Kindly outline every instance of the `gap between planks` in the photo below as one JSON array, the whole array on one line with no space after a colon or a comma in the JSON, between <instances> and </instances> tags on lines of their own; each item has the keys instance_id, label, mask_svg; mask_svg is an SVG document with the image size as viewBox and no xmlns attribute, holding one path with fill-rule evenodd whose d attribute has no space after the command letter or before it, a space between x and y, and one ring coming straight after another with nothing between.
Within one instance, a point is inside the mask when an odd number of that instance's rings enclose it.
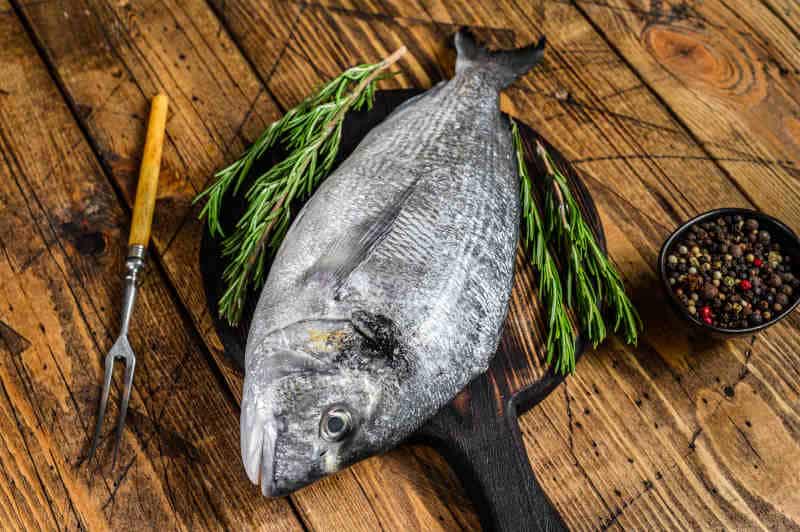
<instances>
[{"instance_id":1,"label":"gap between planks","mask_svg":"<svg viewBox=\"0 0 800 532\"><path fill-rule=\"evenodd\" d=\"M641 84L680 127L687 136L720 171L734 188L752 205L759 208L757 203L750 193L734 179L730 173L710 151L689 126L668 104L662 97L621 52L614 42L608 38L605 32L584 10L579 1L571 0L571 4L620 60L636 77Z\"/></svg>"},{"instance_id":2,"label":"gap between planks","mask_svg":"<svg viewBox=\"0 0 800 532\"><path fill-rule=\"evenodd\" d=\"M69 108L82 133L111 183L113 189L122 203L124 212L130 214L126 202L121 200L121 191L109 174L109 170L99 154L96 144L77 115L74 103L68 96L55 69L42 49L41 44L32 30L19 5L19 0L12 0L12 5L48 71ZM625 58L605 34L586 14L580 6L574 3L579 13L601 37L609 47L634 74L665 110L684 130L689 138L699 147L734 186L751 204L755 204L750 195L746 193L690 130L682 119L678 117L653 88ZM221 15L210 5L212 13L216 16L220 25L229 35L236 46L238 51L262 85L262 89L269 95L280 110L285 110L251 61L250 55L243 50L238 40L233 37L225 17ZM189 317L189 313L184 302L177 295L177 290L171 282L167 282L171 289L170 296L179 300L178 306L185 322L192 323L193 334L200 335L196 326ZM231 399L236 402L215 361L211 356L206 343L202 341L204 355L212 367L212 371L223 384ZM165 268L159 253L154 253L158 259L159 274L165 275ZM288 47L293 35L292 30L284 46ZM290 503L296 515L300 515L290 498ZM437 26L446 24L436 22L431 17L431 22ZM299 522L305 526L305 520L300 517Z\"/></svg>"},{"instance_id":3,"label":"gap between planks","mask_svg":"<svg viewBox=\"0 0 800 532\"><path fill-rule=\"evenodd\" d=\"M236 38L228 24L224 12L226 5L224 1L222 5L222 12L209 0L204 0L206 5L210 11L215 17L220 28L234 44L237 52L243 59L248 67L260 84L262 91L269 95L272 102L283 115L287 110L275 95L269 85L269 77L265 80L249 55ZM277 68L288 48L290 47L295 31L300 20L304 14L307 6L302 6L293 20L286 40L273 65L269 74L270 78ZM10 0L16 2L19 0Z\"/></svg>"},{"instance_id":4,"label":"gap between planks","mask_svg":"<svg viewBox=\"0 0 800 532\"><path fill-rule=\"evenodd\" d=\"M43 49L40 42L33 31L27 18L19 5L19 0L10 0L14 11L24 28L39 57L69 109L73 120L81 132L83 139L88 143L93 155L103 170L103 174L114 191L117 199L123 210L130 218L131 210L124 198L123 194L115 180L110 177L111 171L101 156L97 145L82 122L79 118L74 102L66 91L56 69ZM224 378L192 320L183 302L178 296L176 289L166 274L161 255L151 244L148 250L148 256L154 259L159 276L169 282L165 283L169 288L171 298L179 304L175 305L180 311L179 319L191 330L192 338L201 348L204 356L212 368L212 372L224 389L225 395L238 412L239 405Z\"/></svg>"},{"instance_id":5,"label":"gap between planks","mask_svg":"<svg viewBox=\"0 0 800 532\"><path fill-rule=\"evenodd\" d=\"M69 110L70 114L99 165L103 170L103 175L109 183L122 209L130 218L131 210L124 198L123 192L111 176L111 170L101 155L97 144L82 121L72 99L67 92L55 66L50 59L33 29L18 0L9 0L11 10L23 26L28 39L34 47L38 56ZM165 281L169 295L179 312L179 318L189 332L191 339L198 347L223 394L238 413L240 407L220 368L214 359L194 322L184 301L180 298L176 288L167 274L161 253L151 244L148 251L160 277ZM306 532L310 531L308 523L291 497L286 499L300 527ZM280 105L267 87L266 91L279 107ZM250 68L255 72L249 58L244 56ZM222 23L216 12L212 10L222 28ZM237 50L242 53L237 41ZM264 84L259 76L259 82Z\"/></svg>"}]
</instances>

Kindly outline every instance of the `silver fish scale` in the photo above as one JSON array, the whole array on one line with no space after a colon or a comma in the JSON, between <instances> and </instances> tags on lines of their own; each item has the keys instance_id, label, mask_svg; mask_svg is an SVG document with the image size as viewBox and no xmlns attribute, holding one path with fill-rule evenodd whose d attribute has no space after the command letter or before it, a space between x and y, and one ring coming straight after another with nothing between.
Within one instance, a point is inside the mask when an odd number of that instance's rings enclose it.
<instances>
[{"instance_id":1,"label":"silver fish scale","mask_svg":"<svg viewBox=\"0 0 800 532\"><path fill-rule=\"evenodd\" d=\"M344 163L324 183L304 208L276 257L255 316L250 340L300 320L347 318L355 308L391 317L399 326L411 348L418 371L414 380L431 392L431 397L420 397L418 387L408 400L426 411L437 408L474 376L485 370L497 344L511 288L518 222L518 179L513 162L509 125L497 108L497 90L460 76L402 107L371 132ZM385 237L352 272L339 289L340 301L335 300L329 278L309 279L303 276L344 236L381 215L412 185L413 189Z\"/></svg>"},{"instance_id":2,"label":"silver fish scale","mask_svg":"<svg viewBox=\"0 0 800 532\"><path fill-rule=\"evenodd\" d=\"M248 338L242 418L242 453L248 475L268 495L282 494L401 441L487 368L499 341L512 287L519 222L518 178L508 120L498 111L499 90L538 61L532 50L519 50L526 55L490 54L462 40L455 77L404 103L367 135L349 157L323 183L299 213L274 260L255 313ZM319 424L335 408L345 408L354 426L343 441L324 441Z\"/></svg>"}]
</instances>

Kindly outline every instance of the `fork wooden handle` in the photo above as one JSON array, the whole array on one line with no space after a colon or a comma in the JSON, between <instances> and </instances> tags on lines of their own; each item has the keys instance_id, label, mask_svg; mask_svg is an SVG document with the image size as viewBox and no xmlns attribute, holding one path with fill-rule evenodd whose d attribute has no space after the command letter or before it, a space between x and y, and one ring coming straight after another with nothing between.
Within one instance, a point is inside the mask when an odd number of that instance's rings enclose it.
<instances>
[{"instance_id":1,"label":"fork wooden handle","mask_svg":"<svg viewBox=\"0 0 800 532\"><path fill-rule=\"evenodd\" d=\"M141 163L128 246L140 245L146 247L149 241L157 190L167 114L168 102L167 96L163 94L158 94L152 100L143 155Z\"/></svg>"}]
</instances>

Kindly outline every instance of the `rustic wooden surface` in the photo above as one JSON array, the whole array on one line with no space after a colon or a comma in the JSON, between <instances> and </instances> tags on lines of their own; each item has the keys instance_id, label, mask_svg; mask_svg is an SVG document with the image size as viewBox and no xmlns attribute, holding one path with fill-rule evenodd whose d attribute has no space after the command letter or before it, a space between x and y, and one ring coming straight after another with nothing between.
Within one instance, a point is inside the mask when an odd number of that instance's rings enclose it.
<instances>
[{"instance_id":1,"label":"rustic wooden surface","mask_svg":"<svg viewBox=\"0 0 800 532\"><path fill-rule=\"evenodd\" d=\"M544 489L572 528L739 528L800 529L800 318L797 313L760 335L715 345L690 339L666 308L656 280L655 261L660 243L685 217L719 206L751 206L779 217L800 231L800 11L791 0L603 0L495 2L428 0L159 0L0 0L0 375L0 522L11 528L244 528L338 530L476 529L476 515L453 474L431 449L411 445L365 462L279 501L263 500L245 478L238 454L238 406L242 377L225 361L207 312L196 261L201 231L191 200L218 167L234 158L261 128L322 81L352 64L380 59L402 43L412 52L401 63L403 73L385 87L428 87L452 72L451 34L459 25L473 26L480 37L497 46L523 45L544 34L550 44L544 65L506 91L502 107L537 128L589 176L588 183L605 225L609 248L646 320L647 331L636 349L612 340L580 362L577 373L520 421L527 452ZM170 95L170 110L149 267L135 313L130 342L140 355L120 470L91 472L83 463L94 422L102 358L116 333L121 267L149 99L160 90Z\"/></svg>"}]
</instances>

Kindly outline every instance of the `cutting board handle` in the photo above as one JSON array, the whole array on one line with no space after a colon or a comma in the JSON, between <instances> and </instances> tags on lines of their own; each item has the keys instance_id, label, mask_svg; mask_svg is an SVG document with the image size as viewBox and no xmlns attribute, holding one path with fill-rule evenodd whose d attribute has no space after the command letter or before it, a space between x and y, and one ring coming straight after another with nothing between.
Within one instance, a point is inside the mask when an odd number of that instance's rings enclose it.
<instances>
[{"instance_id":1,"label":"cutting board handle","mask_svg":"<svg viewBox=\"0 0 800 532\"><path fill-rule=\"evenodd\" d=\"M484 531L546 531L567 530L560 515L548 499L535 477L525 451L517 420L517 415L513 400L507 402L502 412L479 412L475 410L489 410L497 401L491 396L491 387L487 377L483 375L471 383L466 394L462 394L461 400L446 406L422 431L418 440L434 447L451 465L475 506Z\"/></svg>"}]
</instances>

